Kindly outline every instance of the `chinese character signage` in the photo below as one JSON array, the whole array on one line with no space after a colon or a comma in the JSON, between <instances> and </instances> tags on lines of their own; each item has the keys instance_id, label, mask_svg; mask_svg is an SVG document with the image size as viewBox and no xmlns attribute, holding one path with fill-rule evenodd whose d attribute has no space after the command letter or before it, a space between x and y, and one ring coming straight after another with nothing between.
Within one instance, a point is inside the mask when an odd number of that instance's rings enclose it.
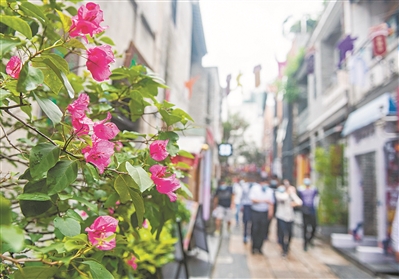
<instances>
[{"instance_id":1,"label":"chinese character signage","mask_svg":"<svg viewBox=\"0 0 399 279\"><path fill-rule=\"evenodd\" d=\"M388 27L386 23L384 23L370 28L370 38L372 41L373 51L373 55L376 56L382 56L386 54L387 50L387 36L389 32Z\"/></svg>"}]
</instances>

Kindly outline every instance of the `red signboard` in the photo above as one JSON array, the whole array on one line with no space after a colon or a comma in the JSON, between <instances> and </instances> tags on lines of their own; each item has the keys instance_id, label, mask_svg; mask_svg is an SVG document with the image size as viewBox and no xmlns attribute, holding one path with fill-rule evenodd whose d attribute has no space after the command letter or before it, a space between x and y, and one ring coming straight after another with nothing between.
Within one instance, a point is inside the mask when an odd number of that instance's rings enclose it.
<instances>
[{"instance_id":1,"label":"red signboard","mask_svg":"<svg viewBox=\"0 0 399 279\"><path fill-rule=\"evenodd\" d=\"M383 23L376 26L371 27L370 30L370 37L372 41L373 49L373 55L376 56L382 56L386 54L387 50L387 37L389 33L389 29L387 23Z\"/></svg>"},{"instance_id":2,"label":"red signboard","mask_svg":"<svg viewBox=\"0 0 399 279\"><path fill-rule=\"evenodd\" d=\"M373 41L373 52L374 56L382 56L386 54L387 48L387 40L385 35L378 35L374 37L372 43Z\"/></svg>"}]
</instances>

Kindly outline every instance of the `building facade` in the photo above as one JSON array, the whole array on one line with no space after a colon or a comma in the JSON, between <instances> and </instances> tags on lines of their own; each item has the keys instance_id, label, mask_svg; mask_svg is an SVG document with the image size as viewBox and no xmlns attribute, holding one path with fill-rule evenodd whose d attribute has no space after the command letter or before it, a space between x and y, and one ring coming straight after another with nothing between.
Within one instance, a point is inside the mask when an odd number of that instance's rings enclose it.
<instances>
[{"instance_id":1,"label":"building facade","mask_svg":"<svg viewBox=\"0 0 399 279\"><path fill-rule=\"evenodd\" d=\"M296 159L296 179L302 179L305 171L310 171L313 181L317 181L316 149L320 147L327 150L334 146L344 145L346 166L346 181L342 181L342 190L348 193L348 231L352 231L360 226L365 235L375 236L380 244L389 237L393 213L399 193L398 128L397 104L398 98L399 4L395 2L381 2L361 1L328 2L314 30L305 46L305 58L295 74L300 93L294 105L294 135Z\"/></svg>"}]
</instances>

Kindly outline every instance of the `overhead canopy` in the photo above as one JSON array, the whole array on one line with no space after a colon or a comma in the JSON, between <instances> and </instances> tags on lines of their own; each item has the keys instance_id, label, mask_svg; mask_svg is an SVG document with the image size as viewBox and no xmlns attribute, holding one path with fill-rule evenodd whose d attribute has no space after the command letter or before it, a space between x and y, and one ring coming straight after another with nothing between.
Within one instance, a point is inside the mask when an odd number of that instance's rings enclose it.
<instances>
[{"instance_id":1,"label":"overhead canopy","mask_svg":"<svg viewBox=\"0 0 399 279\"><path fill-rule=\"evenodd\" d=\"M395 115L397 110L395 103L389 93L386 93L382 95L371 101L367 104L351 113L350 113L343 130L342 135L346 136L357 130L377 121L379 119L384 116L391 115Z\"/></svg>"}]
</instances>

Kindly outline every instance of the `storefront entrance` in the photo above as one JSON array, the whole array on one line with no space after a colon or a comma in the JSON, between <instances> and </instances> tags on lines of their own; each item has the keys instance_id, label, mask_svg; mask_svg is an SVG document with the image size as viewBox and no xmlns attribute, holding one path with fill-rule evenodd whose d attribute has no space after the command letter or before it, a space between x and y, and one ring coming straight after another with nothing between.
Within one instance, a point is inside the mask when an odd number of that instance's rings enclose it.
<instances>
[{"instance_id":1,"label":"storefront entrance","mask_svg":"<svg viewBox=\"0 0 399 279\"><path fill-rule=\"evenodd\" d=\"M369 153L357 156L357 160L359 165L360 172L362 176L361 179L361 184L363 191L363 227L364 235L373 236L377 236L377 196L376 185L375 162L375 152L371 152Z\"/></svg>"}]
</instances>

